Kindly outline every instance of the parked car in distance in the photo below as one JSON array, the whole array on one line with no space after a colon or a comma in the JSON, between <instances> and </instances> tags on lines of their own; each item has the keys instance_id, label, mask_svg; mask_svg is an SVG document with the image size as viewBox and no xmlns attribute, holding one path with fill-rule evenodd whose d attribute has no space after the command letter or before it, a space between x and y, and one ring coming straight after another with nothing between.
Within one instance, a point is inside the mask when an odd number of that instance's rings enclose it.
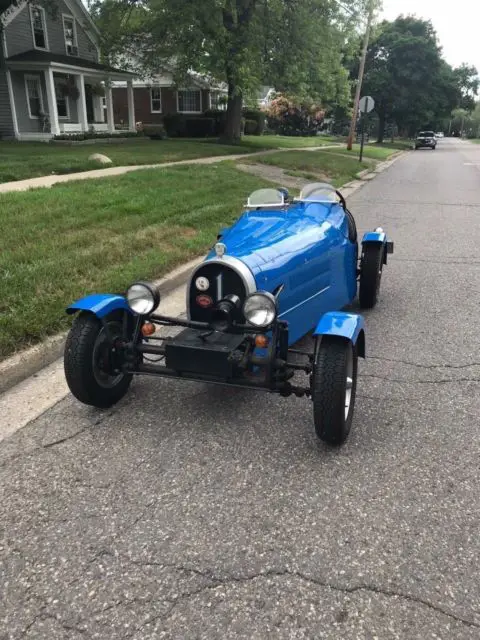
<instances>
[{"instance_id":1,"label":"parked car in distance","mask_svg":"<svg viewBox=\"0 0 480 640\"><path fill-rule=\"evenodd\" d=\"M441 139L439 138L444 138L444 133L442 132L436 132L435 134L436 138Z\"/></svg>"},{"instance_id":2,"label":"parked car in distance","mask_svg":"<svg viewBox=\"0 0 480 640\"><path fill-rule=\"evenodd\" d=\"M421 131L417 136L415 142L415 149L423 148L425 147L434 150L436 147L437 142L434 131Z\"/></svg>"},{"instance_id":3,"label":"parked car in distance","mask_svg":"<svg viewBox=\"0 0 480 640\"><path fill-rule=\"evenodd\" d=\"M113 405L125 395L134 375L146 375L276 392L282 396L310 397L312 401L314 426L319 439L333 445L343 444L350 432L356 393L358 357L365 357L365 327L362 315L342 310L358 296L361 308L370 309L376 305L383 269L394 246L381 227L367 232L359 243L355 221L341 193L329 184L315 183L304 187L298 199L290 197L286 189L260 189L250 195L243 213L231 227L221 230L211 251L192 273L187 288L187 318L165 316L159 311L160 293L154 283L134 282L124 295L94 294L75 302L66 311L76 316L65 346L65 372L68 385L74 396L83 403L101 408ZM313 335L313 346L295 349L295 344L310 331ZM161 331L167 327L177 327L180 331L174 337Z\"/></svg>"}]
</instances>

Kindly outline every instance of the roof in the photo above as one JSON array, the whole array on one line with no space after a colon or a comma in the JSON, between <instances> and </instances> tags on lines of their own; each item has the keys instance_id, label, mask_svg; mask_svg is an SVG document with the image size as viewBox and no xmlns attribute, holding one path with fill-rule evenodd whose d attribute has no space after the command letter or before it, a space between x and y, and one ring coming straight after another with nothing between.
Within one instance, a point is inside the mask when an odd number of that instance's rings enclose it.
<instances>
[{"instance_id":1,"label":"roof","mask_svg":"<svg viewBox=\"0 0 480 640\"><path fill-rule=\"evenodd\" d=\"M91 60L62 54L54 54L49 52L37 50L30 50L7 58L5 62L46 63L53 63L102 71L133 76L130 72L114 68Z\"/></svg>"},{"instance_id":2,"label":"roof","mask_svg":"<svg viewBox=\"0 0 480 640\"><path fill-rule=\"evenodd\" d=\"M87 9L83 3L82 0L72 0L77 8L79 9L86 19L91 27L95 32L98 36L100 33L100 31L95 23L92 18L92 17ZM68 4L68 0L67 1L67 6Z\"/></svg>"}]
</instances>

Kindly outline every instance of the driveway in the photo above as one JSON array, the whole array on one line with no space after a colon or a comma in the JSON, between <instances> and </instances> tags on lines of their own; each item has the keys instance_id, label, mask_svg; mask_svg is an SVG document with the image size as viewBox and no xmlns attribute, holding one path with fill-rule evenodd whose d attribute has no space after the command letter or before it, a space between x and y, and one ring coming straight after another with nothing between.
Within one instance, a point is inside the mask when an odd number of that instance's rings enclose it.
<instances>
[{"instance_id":1,"label":"driveway","mask_svg":"<svg viewBox=\"0 0 480 640\"><path fill-rule=\"evenodd\" d=\"M378 307L366 314L368 360L361 365L353 432L341 450L329 450L314 438L311 405L306 399L286 399L250 392L143 378L136 381L128 398L111 411L98 412L67 398L0 444L0 639L237 639L471 639L480 638L480 492L479 488L480 364L478 322L480 291L480 147L445 139L433 150L412 151L349 199L361 232L382 225L395 240L395 254L389 258Z\"/></svg>"}]
</instances>

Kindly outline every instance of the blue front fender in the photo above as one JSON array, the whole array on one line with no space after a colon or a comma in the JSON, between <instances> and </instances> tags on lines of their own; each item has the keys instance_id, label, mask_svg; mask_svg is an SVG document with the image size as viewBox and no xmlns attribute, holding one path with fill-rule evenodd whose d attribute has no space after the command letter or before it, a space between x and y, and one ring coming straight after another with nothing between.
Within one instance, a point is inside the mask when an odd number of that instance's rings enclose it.
<instances>
[{"instance_id":1,"label":"blue front fender","mask_svg":"<svg viewBox=\"0 0 480 640\"><path fill-rule=\"evenodd\" d=\"M387 254L393 254L394 250L394 242L388 241L386 233L382 230L378 231L373 231L365 233L362 239L362 245L369 244L376 244L378 243L384 245L386 249L384 252L383 259L384 264L387 264Z\"/></svg>"},{"instance_id":2,"label":"blue front fender","mask_svg":"<svg viewBox=\"0 0 480 640\"><path fill-rule=\"evenodd\" d=\"M78 311L88 311L101 318L109 314L114 311L121 310L126 310L132 313L125 298L122 296L111 294L92 294L75 302L66 309L67 314L72 314Z\"/></svg>"},{"instance_id":3,"label":"blue front fender","mask_svg":"<svg viewBox=\"0 0 480 640\"><path fill-rule=\"evenodd\" d=\"M359 315L345 312L328 312L323 315L318 323L313 335L316 336L337 336L351 341L354 345L358 345L358 355L365 358L365 333L363 317Z\"/></svg>"}]
</instances>

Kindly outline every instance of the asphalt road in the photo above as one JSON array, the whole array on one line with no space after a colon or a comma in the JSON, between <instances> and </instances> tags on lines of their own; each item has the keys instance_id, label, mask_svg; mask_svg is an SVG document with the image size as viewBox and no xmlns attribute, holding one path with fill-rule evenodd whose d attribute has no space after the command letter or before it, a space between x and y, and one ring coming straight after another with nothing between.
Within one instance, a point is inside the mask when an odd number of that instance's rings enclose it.
<instances>
[{"instance_id":1,"label":"asphalt road","mask_svg":"<svg viewBox=\"0 0 480 640\"><path fill-rule=\"evenodd\" d=\"M361 231L383 225L396 244L383 278L380 303L366 316L368 360L361 365L354 426L349 441L341 450L330 451L314 438L310 401L183 383L137 379L128 398L113 410L99 413L67 398L0 444L0 639L11 639L238 639L471 639L480 638L480 492L479 488L480 366L478 322L480 290L480 147L442 139L435 152L424 150L409 153L349 199Z\"/></svg>"}]
</instances>

